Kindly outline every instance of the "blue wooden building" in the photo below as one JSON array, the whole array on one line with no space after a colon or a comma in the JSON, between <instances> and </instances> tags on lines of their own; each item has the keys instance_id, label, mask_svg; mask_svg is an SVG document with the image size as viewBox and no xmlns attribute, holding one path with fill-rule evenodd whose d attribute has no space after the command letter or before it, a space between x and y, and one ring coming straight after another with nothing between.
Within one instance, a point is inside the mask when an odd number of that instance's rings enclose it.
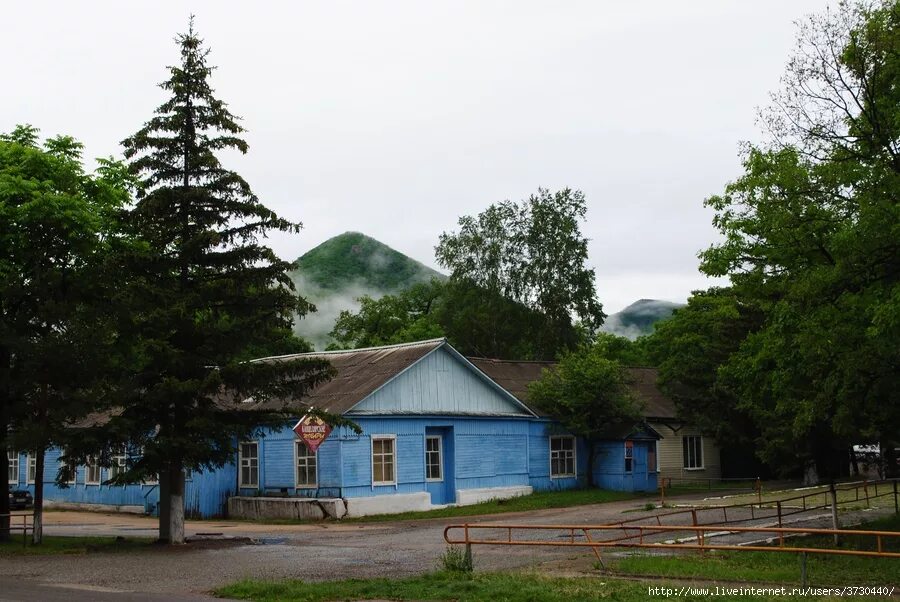
<instances>
[{"instance_id":1,"label":"blue wooden building","mask_svg":"<svg viewBox=\"0 0 900 602\"><path fill-rule=\"evenodd\" d=\"M221 516L338 517L425 509L448 504L464 504L528 494L535 490L562 489L586 485L587 448L583 440L564 431L559 425L527 404L527 384L540 376L544 364L465 358L442 339L367 349L306 354L330 359L337 376L313 390L303 402L317 408L348 417L363 429L360 435L347 428L337 428L314 454L297 439L287 422L281 431L265 430L252 440L240 442L234 464L209 473L188 475L186 498L187 515L208 517ZM604 488L640 491L656 490L655 433L645 425L602 444L594 463L594 481ZM109 467L79 466L74 481L63 488L51 482L45 483L45 499L52 503L78 504L152 513L159 499L156 483L112 487L103 483L128 459L124 453ZM9 471L13 487L30 487L31 459L20 453ZM59 450L50 450L45 458L47 479L54 479ZM259 359L276 362L295 356ZM280 404L281 400L264 400L258 404Z\"/></svg>"}]
</instances>

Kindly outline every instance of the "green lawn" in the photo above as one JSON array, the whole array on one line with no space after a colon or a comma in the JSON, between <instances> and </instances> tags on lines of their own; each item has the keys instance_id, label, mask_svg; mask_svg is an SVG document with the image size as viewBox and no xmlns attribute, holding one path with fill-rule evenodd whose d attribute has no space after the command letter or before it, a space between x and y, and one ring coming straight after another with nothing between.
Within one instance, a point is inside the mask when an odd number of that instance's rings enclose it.
<instances>
[{"instance_id":1,"label":"green lawn","mask_svg":"<svg viewBox=\"0 0 900 602\"><path fill-rule=\"evenodd\" d=\"M503 500L494 500L472 505L445 508L441 509L362 517L344 520L343 522L380 522L400 520L476 516L475 515L530 511L553 508L560 508L641 498L643 494L589 488L560 491L542 491L519 497Z\"/></svg>"},{"instance_id":2,"label":"green lawn","mask_svg":"<svg viewBox=\"0 0 900 602\"><path fill-rule=\"evenodd\" d=\"M611 574L689 578L754 582L796 584L800 581L800 554L776 552L707 552L703 555L695 552L668 556L644 554L614 559L607 563ZM809 554L807 562L808 583L815 585L896 585L900 591L900 559L839 556ZM860 529L900 531L900 515L864 524ZM793 539L786 545L812 547L831 547L831 540L827 535ZM874 539L860 536L844 536L841 546L847 549L874 549ZM900 552L900 541L884 541L885 551Z\"/></svg>"},{"instance_id":3,"label":"green lawn","mask_svg":"<svg viewBox=\"0 0 900 602\"><path fill-rule=\"evenodd\" d=\"M21 534L17 535L14 533L11 541L5 542L0 542L0 556L13 555L82 554L94 552L115 552L145 549L155 541L150 538L83 537L45 536L41 545L31 545L29 534L28 545L23 547Z\"/></svg>"},{"instance_id":4,"label":"green lawn","mask_svg":"<svg viewBox=\"0 0 900 602\"><path fill-rule=\"evenodd\" d=\"M397 580L385 579L347 580L312 583L295 580L278 582L244 581L216 590L215 594L222 597L259 601L288 601L305 602L353 600L435 600L461 602L492 602L515 601L542 602L575 602L605 600L628 602L672 598L690 601L727 600L767 602L791 598L787 596L759 595L710 597L714 592L715 584L672 584L659 580L640 582L619 580L606 577L547 577L531 573L484 573L470 574L447 572L441 572ZM839 600L840 598L808 596L803 600ZM649 588L670 588L652 593ZM707 593L698 592L696 588L707 588ZM866 600L889 599L867 597ZM694 588L693 596L689 588Z\"/></svg>"}]
</instances>

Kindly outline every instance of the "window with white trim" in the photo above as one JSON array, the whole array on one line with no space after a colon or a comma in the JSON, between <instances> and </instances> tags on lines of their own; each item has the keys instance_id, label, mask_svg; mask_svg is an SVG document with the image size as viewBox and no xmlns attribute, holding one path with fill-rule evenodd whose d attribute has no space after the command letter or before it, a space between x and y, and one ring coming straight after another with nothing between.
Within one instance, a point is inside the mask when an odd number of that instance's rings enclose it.
<instances>
[{"instance_id":1,"label":"window with white trim","mask_svg":"<svg viewBox=\"0 0 900 602\"><path fill-rule=\"evenodd\" d=\"M10 485L18 485L19 473L19 453L16 451L11 451L7 450L8 460L8 475L7 480Z\"/></svg>"},{"instance_id":2,"label":"window with white trim","mask_svg":"<svg viewBox=\"0 0 900 602\"><path fill-rule=\"evenodd\" d=\"M101 481L101 468L98 459L92 456L88 458L85 470L85 485L100 485Z\"/></svg>"},{"instance_id":3,"label":"window with white trim","mask_svg":"<svg viewBox=\"0 0 900 602\"><path fill-rule=\"evenodd\" d=\"M575 438L571 436L550 436L550 478L571 477L576 476L575 445Z\"/></svg>"},{"instance_id":4,"label":"window with white trim","mask_svg":"<svg viewBox=\"0 0 900 602\"><path fill-rule=\"evenodd\" d=\"M34 484L36 477L36 457L32 453L28 453L27 458L27 465L26 484Z\"/></svg>"},{"instance_id":5,"label":"window with white trim","mask_svg":"<svg viewBox=\"0 0 900 602\"><path fill-rule=\"evenodd\" d=\"M373 485L396 485L396 440L395 436L372 436L372 465Z\"/></svg>"},{"instance_id":6,"label":"window with white trim","mask_svg":"<svg viewBox=\"0 0 900 602\"><path fill-rule=\"evenodd\" d=\"M76 484L77 476L77 464L71 460L67 461L63 458L68 452L65 450L60 450L59 465L63 474L64 482L68 484Z\"/></svg>"},{"instance_id":7,"label":"window with white trim","mask_svg":"<svg viewBox=\"0 0 900 602\"><path fill-rule=\"evenodd\" d=\"M127 452L124 446L116 451L116 453L111 456L111 464L108 473L108 477L110 480L125 472L126 468Z\"/></svg>"},{"instance_id":8,"label":"window with white trim","mask_svg":"<svg viewBox=\"0 0 900 602\"><path fill-rule=\"evenodd\" d=\"M696 435L688 435L682 437L683 447L683 467L688 470L695 469L702 469L704 466L703 462L702 443L702 436Z\"/></svg>"},{"instance_id":9,"label":"window with white trim","mask_svg":"<svg viewBox=\"0 0 900 602\"><path fill-rule=\"evenodd\" d=\"M257 488L259 485L259 469L258 442L242 442L239 447L239 462L240 470L239 485L243 488Z\"/></svg>"},{"instance_id":10,"label":"window with white trim","mask_svg":"<svg viewBox=\"0 0 900 602\"><path fill-rule=\"evenodd\" d=\"M296 455L296 488L315 488L317 485L317 453L311 451L307 445L301 441L295 441Z\"/></svg>"},{"instance_id":11,"label":"window with white trim","mask_svg":"<svg viewBox=\"0 0 900 602\"><path fill-rule=\"evenodd\" d=\"M633 441L629 440L625 441L624 456L624 472L629 473L633 471L633 461L634 445Z\"/></svg>"},{"instance_id":12,"label":"window with white trim","mask_svg":"<svg viewBox=\"0 0 900 602\"><path fill-rule=\"evenodd\" d=\"M441 436L427 436L425 442L426 444L425 449L426 481L443 481L442 466L442 440Z\"/></svg>"}]
</instances>

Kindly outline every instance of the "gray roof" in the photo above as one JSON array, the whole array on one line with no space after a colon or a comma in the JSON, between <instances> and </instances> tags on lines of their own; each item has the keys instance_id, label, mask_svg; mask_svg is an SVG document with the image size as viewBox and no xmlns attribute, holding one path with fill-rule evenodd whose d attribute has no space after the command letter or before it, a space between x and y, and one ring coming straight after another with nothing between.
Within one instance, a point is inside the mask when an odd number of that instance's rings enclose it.
<instances>
[{"instance_id":1,"label":"gray roof","mask_svg":"<svg viewBox=\"0 0 900 602\"><path fill-rule=\"evenodd\" d=\"M311 358L328 360L335 369L336 374L332 379L312 389L299 401L299 405L310 406L335 414L344 414L372 393L425 356L446 343L445 339L433 339L424 341L361 349L306 353L264 358L253 361L281 361ZM253 407L260 410L265 406L282 407L282 400L268 400Z\"/></svg>"},{"instance_id":2,"label":"gray roof","mask_svg":"<svg viewBox=\"0 0 900 602\"><path fill-rule=\"evenodd\" d=\"M528 406L539 416L548 417L548 414L530 404L528 398L528 385L539 379L544 370L555 366L555 362L539 361L521 361L480 358L467 358L478 368ZM628 386L633 395L644 405L644 418L673 419L677 416L674 402L660 391L656 383L659 374L655 368L637 367L627 367Z\"/></svg>"}]
</instances>

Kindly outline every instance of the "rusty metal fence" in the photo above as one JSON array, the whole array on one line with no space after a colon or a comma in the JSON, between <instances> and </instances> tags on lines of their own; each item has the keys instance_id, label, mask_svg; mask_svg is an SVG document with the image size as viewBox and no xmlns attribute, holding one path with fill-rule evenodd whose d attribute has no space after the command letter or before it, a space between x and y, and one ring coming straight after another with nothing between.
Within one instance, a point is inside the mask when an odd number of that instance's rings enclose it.
<instances>
[{"instance_id":1,"label":"rusty metal fence","mask_svg":"<svg viewBox=\"0 0 900 602\"><path fill-rule=\"evenodd\" d=\"M23 539L23 547L27 546L27 537L28 533L34 530L33 521L33 514L0 514L0 519L10 519L9 528L10 532L15 531L21 531ZM22 518L21 523L12 519ZM31 523L29 523L29 519L31 519Z\"/></svg>"},{"instance_id":2,"label":"rusty metal fence","mask_svg":"<svg viewBox=\"0 0 900 602\"><path fill-rule=\"evenodd\" d=\"M761 486L755 487L756 501L730 504L718 504L700 505L685 509L658 513L652 516L620 521L613 524L620 525L650 522L660 526L666 521L673 521L683 524L689 521L691 525L724 525L745 523L762 519L770 519L777 522L778 527L784 526L784 519L790 516L802 514L817 510L832 510L836 501L837 506L853 503L864 503L868 509L874 500L885 498L893 498L895 513L900 511L900 495L897 478L875 481L862 481L837 484L833 488L821 489L794 496L777 499L764 500Z\"/></svg>"}]
</instances>

